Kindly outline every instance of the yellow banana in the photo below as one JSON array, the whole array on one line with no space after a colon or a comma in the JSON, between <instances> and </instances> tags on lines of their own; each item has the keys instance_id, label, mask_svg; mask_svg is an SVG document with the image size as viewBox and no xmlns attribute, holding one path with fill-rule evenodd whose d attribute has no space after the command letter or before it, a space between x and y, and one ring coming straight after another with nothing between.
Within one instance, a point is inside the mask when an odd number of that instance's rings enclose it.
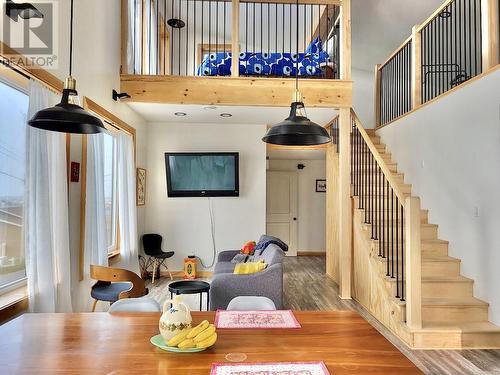
<instances>
[{"instance_id":1,"label":"yellow banana","mask_svg":"<svg viewBox=\"0 0 500 375\"><path fill-rule=\"evenodd\" d=\"M177 346L181 349L183 349L194 348L196 346L195 342L191 339L187 339L183 341Z\"/></svg>"},{"instance_id":2,"label":"yellow banana","mask_svg":"<svg viewBox=\"0 0 500 375\"><path fill-rule=\"evenodd\" d=\"M186 338L191 339L193 338L203 331L209 326L209 322L206 320L204 320L197 326L190 331L186 337Z\"/></svg>"},{"instance_id":3,"label":"yellow banana","mask_svg":"<svg viewBox=\"0 0 500 375\"><path fill-rule=\"evenodd\" d=\"M196 346L198 348L207 348L213 345L214 345L217 340L217 333L213 333L213 334L203 341L197 343Z\"/></svg>"},{"instance_id":4,"label":"yellow banana","mask_svg":"<svg viewBox=\"0 0 500 375\"><path fill-rule=\"evenodd\" d=\"M208 328L203 331L193 338L196 343L203 341L212 335L216 330L215 326L212 324L210 324Z\"/></svg>"},{"instance_id":5,"label":"yellow banana","mask_svg":"<svg viewBox=\"0 0 500 375\"><path fill-rule=\"evenodd\" d=\"M180 343L186 339L186 337L192 329L190 328L183 330L175 336L170 339L167 343L168 346L176 346Z\"/></svg>"}]
</instances>

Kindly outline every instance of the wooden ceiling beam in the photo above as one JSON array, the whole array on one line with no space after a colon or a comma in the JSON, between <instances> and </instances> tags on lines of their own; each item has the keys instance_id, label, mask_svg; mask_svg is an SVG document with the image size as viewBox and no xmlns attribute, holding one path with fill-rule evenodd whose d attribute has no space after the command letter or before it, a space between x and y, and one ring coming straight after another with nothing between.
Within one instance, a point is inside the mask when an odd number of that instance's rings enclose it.
<instances>
[{"instance_id":1,"label":"wooden ceiling beam","mask_svg":"<svg viewBox=\"0 0 500 375\"><path fill-rule=\"evenodd\" d=\"M229 77L200 77L137 75L122 75L120 90L129 94L132 98L124 100L130 102L181 104L265 106L289 107L295 87L295 80L291 79L271 78ZM349 108L352 104L352 81L325 79L299 79L299 88L303 96L306 107L345 108Z\"/></svg>"}]
</instances>

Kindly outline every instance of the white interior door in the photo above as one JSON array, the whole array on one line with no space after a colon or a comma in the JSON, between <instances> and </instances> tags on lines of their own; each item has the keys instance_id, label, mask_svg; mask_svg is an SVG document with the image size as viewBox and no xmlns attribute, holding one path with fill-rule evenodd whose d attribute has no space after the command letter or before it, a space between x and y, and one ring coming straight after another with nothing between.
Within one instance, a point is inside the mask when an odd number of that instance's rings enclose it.
<instances>
[{"instance_id":1,"label":"white interior door","mask_svg":"<svg viewBox=\"0 0 500 375\"><path fill-rule=\"evenodd\" d=\"M267 187L266 230L267 234L281 239L288 244L289 248L287 256L297 256L297 239L298 227L297 222L298 218L297 214L298 200L297 191L298 193L298 180L296 172L278 171L267 171Z\"/></svg>"}]
</instances>

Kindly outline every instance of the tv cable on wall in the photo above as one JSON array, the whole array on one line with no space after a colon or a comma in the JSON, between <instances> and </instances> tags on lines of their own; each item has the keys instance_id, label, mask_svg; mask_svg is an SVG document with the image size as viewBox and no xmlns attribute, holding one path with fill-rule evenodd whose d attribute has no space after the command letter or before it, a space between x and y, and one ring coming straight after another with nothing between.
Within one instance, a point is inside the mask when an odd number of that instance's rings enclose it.
<instances>
[{"instance_id":1,"label":"tv cable on wall","mask_svg":"<svg viewBox=\"0 0 500 375\"><path fill-rule=\"evenodd\" d=\"M216 259L217 253L216 248L215 229L215 225L213 207L212 201L210 197L208 197L209 214L210 218L211 240L212 238L212 259L210 264L209 265L205 265L202 259L198 256L196 256L196 257L204 268L208 269L214 266Z\"/></svg>"}]
</instances>

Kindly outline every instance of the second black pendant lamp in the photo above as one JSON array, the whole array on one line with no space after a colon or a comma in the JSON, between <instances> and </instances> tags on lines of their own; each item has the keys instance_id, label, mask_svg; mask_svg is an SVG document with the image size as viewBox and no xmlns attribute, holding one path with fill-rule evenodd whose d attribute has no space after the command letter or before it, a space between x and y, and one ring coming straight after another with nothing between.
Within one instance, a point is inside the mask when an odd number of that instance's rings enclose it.
<instances>
[{"instance_id":1,"label":"second black pendant lamp","mask_svg":"<svg viewBox=\"0 0 500 375\"><path fill-rule=\"evenodd\" d=\"M76 87L76 80L71 76L72 72L73 26L73 0L71 0L70 31L70 50L69 75L66 79L64 85L61 102L53 107L38 111L28 123L30 126L41 129L66 133L87 134L99 133L105 130L104 123L97 117L92 115L77 104L79 102Z\"/></svg>"},{"instance_id":2,"label":"second black pendant lamp","mask_svg":"<svg viewBox=\"0 0 500 375\"><path fill-rule=\"evenodd\" d=\"M330 137L326 129L308 119L305 112L305 107L300 93L298 89L298 65L299 55L298 48L299 32L298 28L299 20L299 8L297 0L296 5L296 61L295 84L295 91L291 105L290 113L288 118L270 128L262 139L265 143L289 146L307 146L323 144L330 142Z\"/></svg>"}]
</instances>

